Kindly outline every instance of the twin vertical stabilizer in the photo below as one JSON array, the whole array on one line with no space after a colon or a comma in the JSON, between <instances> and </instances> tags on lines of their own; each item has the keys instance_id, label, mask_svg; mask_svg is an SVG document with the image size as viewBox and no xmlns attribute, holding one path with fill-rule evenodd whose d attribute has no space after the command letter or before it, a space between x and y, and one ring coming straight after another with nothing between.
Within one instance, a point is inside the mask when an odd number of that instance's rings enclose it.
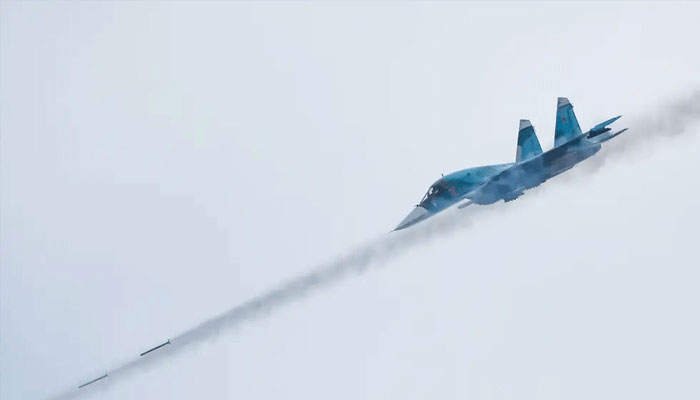
<instances>
[{"instance_id":1,"label":"twin vertical stabilizer","mask_svg":"<svg viewBox=\"0 0 700 400\"><path fill-rule=\"evenodd\" d=\"M542 153L542 148L536 135L534 128L529 120L520 120L516 156L516 162L518 162L526 160L536 156Z\"/></svg>"},{"instance_id":2,"label":"twin vertical stabilizer","mask_svg":"<svg viewBox=\"0 0 700 400\"><path fill-rule=\"evenodd\" d=\"M567 142L582 134L580 127L573 110L573 107L567 98L563 97L559 97L557 103L557 109L555 131L555 138L554 145L555 147L559 145Z\"/></svg>"}]
</instances>

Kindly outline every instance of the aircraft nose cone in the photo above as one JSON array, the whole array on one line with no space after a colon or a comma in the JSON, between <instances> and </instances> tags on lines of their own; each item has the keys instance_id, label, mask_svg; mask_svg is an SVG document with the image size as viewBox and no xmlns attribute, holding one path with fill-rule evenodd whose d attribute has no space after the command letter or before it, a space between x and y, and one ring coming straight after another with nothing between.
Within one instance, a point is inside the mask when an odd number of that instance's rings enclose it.
<instances>
[{"instance_id":1,"label":"aircraft nose cone","mask_svg":"<svg viewBox=\"0 0 700 400\"><path fill-rule=\"evenodd\" d=\"M429 213L426 209L420 206L416 206L404 219L394 230L399 230L404 229L418 222L419 222L428 217Z\"/></svg>"}]
</instances>

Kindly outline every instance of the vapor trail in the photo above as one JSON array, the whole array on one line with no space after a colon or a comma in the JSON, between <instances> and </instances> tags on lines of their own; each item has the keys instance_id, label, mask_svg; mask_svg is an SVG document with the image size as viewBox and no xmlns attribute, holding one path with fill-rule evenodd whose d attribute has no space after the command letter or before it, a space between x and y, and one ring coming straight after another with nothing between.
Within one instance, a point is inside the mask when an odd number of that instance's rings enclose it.
<instances>
[{"instance_id":1,"label":"vapor trail","mask_svg":"<svg viewBox=\"0 0 700 400\"><path fill-rule=\"evenodd\" d=\"M249 300L174 337L155 351L136 357L129 361L85 379L80 383L95 382L78 389L78 384L51 398L58 399L75 398L102 390L127 377L178 354L217 335L221 332L233 329L282 307L355 274L361 274L370 267L379 267L381 261L385 261L418 243L424 243L458 229L472 225L478 219L496 215L507 206L501 203L485 207L470 207L464 210L453 209L409 229L383 236L364 246L358 247L341 258L319 266L309 272L281 284L271 290ZM627 149L633 146L683 134L700 121L700 90L685 98L678 99L648 114L653 117L633 118L630 122L631 131L619 145L610 149L614 152Z\"/></svg>"}]
</instances>

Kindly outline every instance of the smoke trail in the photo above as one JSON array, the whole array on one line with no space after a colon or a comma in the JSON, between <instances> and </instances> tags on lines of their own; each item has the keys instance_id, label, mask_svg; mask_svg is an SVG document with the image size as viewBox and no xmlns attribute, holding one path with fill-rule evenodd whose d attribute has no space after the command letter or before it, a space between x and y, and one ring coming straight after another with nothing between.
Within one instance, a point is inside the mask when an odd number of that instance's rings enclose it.
<instances>
[{"instance_id":1,"label":"smoke trail","mask_svg":"<svg viewBox=\"0 0 700 400\"><path fill-rule=\"evenodd\" d=\"M107 376L81 388L77 385L52 398L59 399L76 398L103 390L130 375L134 374L162 361L215 337L220 333L232 329L305 297L311 293L338 282L354 274L363 273L370 266L378 267L384 261L396 256L406 249L420 242L427 242L440 236L472 224L476 215L493 213L499 206L491 209L450 210L408 230L393 232L355 249L339 259L320 266L307 273L281 284L273 289L239 305L176 336L169 339L169 344L143 356L135 357L131 360L83 381L88 382L106 374Z\"/></svg>"},{"instance_id":2,"label":"smoke trail","mask_svg":"<svg viewBox=\"0 0 700 400\"><path fill-rule=\"evenodd\" d=\"M354 274L364 273L369 267L380 267L380 263L398 255L403 251L419 243L425 243L458 229L468 227L488 216L494 216L511 206L500 203L486 207L472 207L462 210L453 209L409 229L384 236L351 251L339 259L320 266L305 274L281 284L277 287L200 324L170 339L169 344L151 353L136 357L107 371L95 374L93 379L102 377L106 373L106 377L79 389L77 385L52 398L65 399L92 394L99 390L103 390L123 379L206 341L225 331L230 330L303 298L314 292L338 282ZM687 132L697 132L690 129L700 121L700 90L685 98L676 100L644 117L631 119L630 133L625 141L610 149L607 153L627 150L642 143L653 142L663 138L676 137ZM605 162L606 157L599 157L599 163Z\"/></svg>"},{"instance_id":3,"label":"smoke trail","mask_svg":"<svg viewBox=\"0 0 700 400\"><path fill-rule=\"evenodd\" d=\"M651 110L631 119L629 124L630 132L624 134L626 140L612 141L608 153L631 150L637 147L647 144L653 145L656 140L674 138L684 135L698 135L698 130L694 129L700 120L700 89L691 92L686 96L676 98Z\"/></svg>"},{"instance_id":4,"label":"smoke trail","mask_svg":"<svg viewBox=\"0 0 700 400\"><path fill-rule=\"evenodd\" d=\"M700 89L696 89L683 96L676 97L649 110L631 116L622 120L628 122L621 125L629 128L629 132L624 133L619 137L603 144L603 151L582 164L582 168L577 169L580 173L589 174L597 171L608 162L621 162L620 157L642 157L654 151L661 141L700 136ZM569 180L573 174L563 180Z\"/></svg>"},{"instance_id":5,"label":"smoke trail","mask_svg":"<svg viewBox=\"0 0 700 400\"><path fill-rule=\"evenodd\" d=\"M650 113L648 117L639 119L640 125L635 127L641 129L645 127L662 135L676 136L688 132L688 130L700 121L700 90L696 90L685 98L675 100L661 108L660 112L656 113ZM695 129L692 133L698 133Z\"/></svg>"}]
</instances>

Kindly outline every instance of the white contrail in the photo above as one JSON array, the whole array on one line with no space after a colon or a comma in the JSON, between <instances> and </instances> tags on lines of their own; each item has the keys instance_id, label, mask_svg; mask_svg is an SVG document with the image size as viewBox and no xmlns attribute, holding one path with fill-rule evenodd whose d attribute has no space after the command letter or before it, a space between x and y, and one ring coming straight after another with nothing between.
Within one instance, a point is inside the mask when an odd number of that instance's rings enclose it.
<instances>
[{"instance_id":1,"label":"white contrail","mask_svg":"<svg viewBox=\"0 0 700 400\"><path fill-rule=\"evenodd\" d=\"M370 266L380 266L380 261L386 261L417 243L423 243L472 224L478 219L495 215L507 207L502 203L484 207L470 207L464 210L453 209L409 229L389 234L354 250L339 259L320 266L279 286L171 338L159 348L84 380L80 388L78 384L51 398L65 399L88 395L103 390L128 376L182 352L217 335L221 332L232 329L300 299L315 291L336 283L349 276L362 273ZM613 151L625 150L634 145L684 133L700 120L700 90L685 98L677 100L644 117L631 120L629 137L617 147L612 147Z\"/></svg>"}]
</instances>

